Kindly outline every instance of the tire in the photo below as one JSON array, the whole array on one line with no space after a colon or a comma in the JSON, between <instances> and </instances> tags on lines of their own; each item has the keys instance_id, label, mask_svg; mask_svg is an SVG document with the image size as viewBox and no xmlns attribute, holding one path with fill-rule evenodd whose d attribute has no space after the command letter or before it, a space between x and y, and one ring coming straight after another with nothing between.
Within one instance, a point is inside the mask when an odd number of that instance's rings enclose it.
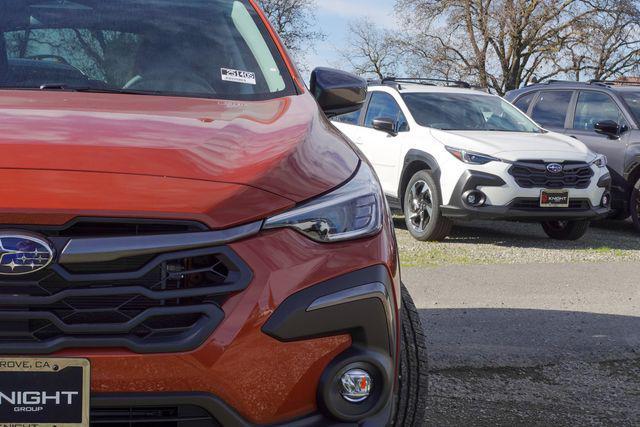
<instances>
[{"instance_id":1,"label":"tire","mask_svg":"<svg viewBox=\"0 0 640 427\"><path fill-rule=\"evenodd\" d=\"M542 226L546 234L552 239L568 241L574 241L583 237L589 228L590 224L590 220L578 220L574 221L551 221L543 222Z\"/></svg>"},{"instance_id":2,"label":"tire","mask_svg":"<svg viewBox=\"0 0 640 427\"><path fill-rule=\"evenodd\" d=\"M630 216L630 211L626 211L623 209L613 210L612 212L607 218L607 219L617 221L623 221L627 220Z\"/></svg>"},{"instance_id":3,"label":"tire","mask_svg":"<svg viewBox=\"0 0 640 427\"><path fill-rule=\"evenodd\" d=\"M633 188L630 203L630 211L632 220L635 227L638 232L640 232L640 179L638 179Z\"/></svg>"},{"instance_id":4,"label":"tire","mask_svg":"<svg viewBox=\"0 0 640 427\"><path fill-rule=\"evenodd\" d=\"M416 240L423 241L440 241L447 237L451 230L453 224L451 220L442 216L440 207L441 203L441 198L439 188L431 174L427 170L422 170L413 175L405 190L403 207L406 226L409 232Z\"/></svg>"},{"instance_id":5,"label":"tire","mask_svg":"<svg viewBox=\"0 0 640 427\"><path fill-rule=\"evenodd\" d=\"M426 413L428 385L428 369L427 352L423 327L417 310L407 289L403 284L401 289L402 297L402 306L401 315L402 327L399 381L399 388L393 425L405 427L420 426L424 425Z\"/></svg>"}]
</instances>

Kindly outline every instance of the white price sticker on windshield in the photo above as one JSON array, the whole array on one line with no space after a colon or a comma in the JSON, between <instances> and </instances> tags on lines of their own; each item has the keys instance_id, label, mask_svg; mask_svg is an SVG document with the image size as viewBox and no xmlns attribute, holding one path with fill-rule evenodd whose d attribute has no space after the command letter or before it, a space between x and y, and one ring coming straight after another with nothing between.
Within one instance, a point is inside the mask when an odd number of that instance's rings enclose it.
<instances>
[{"instance_id":1,"label":"white price sticker on windshield","mask_svg":"<svg viewBox=\"0 0 640 427\"><path fill-rule=\"evenodd\" d=\"M246 84L256 85L256 74L252 72L231 69L223 68L221 70L222 80L227 81Z\"/></svg>"}]
</instances>

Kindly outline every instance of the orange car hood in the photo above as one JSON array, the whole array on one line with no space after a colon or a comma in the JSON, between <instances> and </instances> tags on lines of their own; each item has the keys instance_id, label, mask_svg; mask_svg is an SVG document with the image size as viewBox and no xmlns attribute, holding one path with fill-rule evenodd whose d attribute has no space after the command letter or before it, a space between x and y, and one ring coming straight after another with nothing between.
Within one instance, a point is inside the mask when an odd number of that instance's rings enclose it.
<instances>
[{"instance_id":1,"label":"orange car hood","mask_svg":"<svg viewBox=\"0 0 640 427\"><path fill-rule=\"evenodd\" d=\"M326 121L310 96L304 95L259 102L226 101L203 99L90 93L22 91L3 91L0 95L0 177L3 183L0 190L0 212L66 212L65 216L86 214L99 215L197 217L215 227L222 227L265 216L327 191L348 179L357 167L358 157L341 135Z\"/></svg>"}]
</instances>

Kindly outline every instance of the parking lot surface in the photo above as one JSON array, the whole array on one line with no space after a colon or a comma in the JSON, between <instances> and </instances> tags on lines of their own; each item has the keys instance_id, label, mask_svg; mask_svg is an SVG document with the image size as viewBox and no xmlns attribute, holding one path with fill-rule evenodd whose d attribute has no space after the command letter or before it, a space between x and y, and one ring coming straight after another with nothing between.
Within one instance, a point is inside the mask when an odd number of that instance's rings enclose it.
<instances>
[{"instance_id":1,"label":"parking lot surface","mask_svg":"<svg viewBox=\"0 0 640 427\"><path fill-rule=\"evenodd\" d=\"M442 243L422 243L413 241L400 227L398 235L403 257L403 277L419 308L427 332L431 371L428 425L639 425L640 419L640 236L634 233L629 223L610 222L596 225L580 242L558 242L547 239L537 225L492 222L462 224L455 229L452 238Z\"/></svg>"}]
</instances>

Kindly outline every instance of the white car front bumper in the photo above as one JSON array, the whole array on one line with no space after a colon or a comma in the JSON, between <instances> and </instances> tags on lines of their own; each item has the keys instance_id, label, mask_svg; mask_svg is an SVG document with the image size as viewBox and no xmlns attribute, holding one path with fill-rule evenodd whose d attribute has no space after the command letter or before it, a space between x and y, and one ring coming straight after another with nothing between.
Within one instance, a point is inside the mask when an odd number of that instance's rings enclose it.
<instances>
[{"instance_id":1,"label":"white car front bumper","mask_svg":"<svg viewBox=\"0 0 640 427\"><path fill-rule=\"evenodd\" d=\"M518 174L514 168L522 166L520 163L492 162L485 165L465 165L457 161L443 169L442 181L456 184L442 187L442 193L445 203L442 207L443 215L461 219L515 219L536 221L562 219L597 219L607 216L610 211L610 206L603 203L603 195L609 194L611 179L607 169L592 165L582 164L579 175L572 173L573 162L565 162L566 171L559 174L547 173L545 163L538 166L529 164L534 170L529 175L527 172ZM569 207L555 208L541 207L540 202L542 190L566 190L569 195ZM469 191L480 191L484 196L484 203L480 206L471 206L465 199Z\"/></svg>"}]
</instances>

